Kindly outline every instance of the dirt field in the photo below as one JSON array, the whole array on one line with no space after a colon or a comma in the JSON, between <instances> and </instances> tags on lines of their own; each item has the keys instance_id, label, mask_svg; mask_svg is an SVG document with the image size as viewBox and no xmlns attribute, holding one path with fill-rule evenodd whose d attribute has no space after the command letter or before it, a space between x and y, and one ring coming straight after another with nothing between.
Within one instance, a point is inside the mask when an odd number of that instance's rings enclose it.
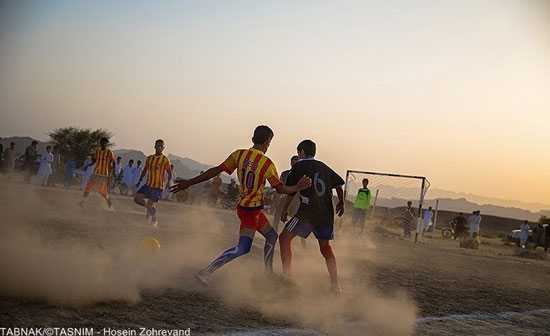
<instances>
[{"instance_id":1,"label":"dirt field","mask_svg":"<svg viewBox=\"0 0 550 336\"><path fill-rule=\"evenodd\" d=\"M207 288L196 283L192 274L237 241L238 220L233 211L163 202L158 207L161 230L152 230L145 221L143 209L134 204L129 197L114 196L114 210L108 210L100 196L92 195L83 210L74 204L81 198L80 192L4 183L0 185L0 308L0 327L80 327L132 329L142 327L162 329L190 329L193 334L278 335L414 335L550 335L550 262L543 252L519 255L519 250L496 239L488 240L477 250L458 249L456 242L425 238L419 244L397 237L373 234L353 235L345 224L334 243L344 295L328 295L328 273L315 241L311 236L303 250L297 240L294 245L293 281L280 278L280 262L277 248L274 277L263 273L263 237L256 237L251 253L225 266L214 274L212 284ZM162 245L160 254L152 255L141 251L141 241L147 237L156 237Z\"/></svg>"}]
</instances>

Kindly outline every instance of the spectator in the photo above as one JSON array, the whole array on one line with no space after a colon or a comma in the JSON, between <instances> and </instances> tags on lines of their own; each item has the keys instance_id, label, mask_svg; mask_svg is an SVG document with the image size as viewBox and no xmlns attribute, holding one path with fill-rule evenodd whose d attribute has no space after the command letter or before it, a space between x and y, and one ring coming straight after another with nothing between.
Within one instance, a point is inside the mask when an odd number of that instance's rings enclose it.
<instances>
[{"instance_id":1,"label":"spectator","mask_svg":"<svg viewBox=\"0 0 550 336\"><path fill-rule=\"evenodd\" d=\"M534 244L533 249L536 250L537 246L544 246L544 234L545 234L543 225L539 222L532 230L533 231L533 235L532 236Z\"/></svg>"},{"instance_id":2,"label":"spectator","mask_svg":"<svg viewBox=\"0 0 550 336\"><path fill-rule=\"evenodd\" d=\"M520 230L521 228L520 237L520 247L525 249L525 246L527 242L529 235L529 231L530 227L527 220L526 219L522 225L521 224Z\"/></svg>"},{"instance_id":3,"label":"spectator","mask_svg":"<svg viewBox=\"0 0 550 336\"><path fill-rule=\"evenodd\" d=\"M234 178L232 178L230 184L228 185L228 189L227 193L228 197L230 200L234 200L239 196L239 192L238 187Z\"/></svg>"},{"instance_id":4,"label":"spectator","mask_svg":"<svg viewBox=\"0 0 550 336\"><path fill-rule=\"evenodd\" d=\"M10 147L6 149L3 153L4 161L4 168L7 175L7 178L10 179L10 178L13 173L15 169L15 160L17 156L17 154L15 150L15 143L11 141L10 146Z\"/></svg>"},{"instance_id":5,"label":"spectator","mask_svg":"<svg viewBox=\"0 0 550 336\"><path fill-rule=\"evenodd\" d=\"M132 190L132 194L134 194L135 195L137 191L137 187L136 186L140 179L143 168L141 165L142 162L139 160L138 159L136 167L133 168L132 173L133 177L132 178L132 184L130 189ZM142 183L145 183L143 181L142 179Z\"/></svg>"},{"instance_id":6,"label":"spectator","mask_svg":"<svg viewBox=\"0 0 550 336\"><path fill-rule=\"evenodd\" d=\"M54 157L52 153L52 149L50 145L46 147L46 152L43 153L41 157L41 161L38 172L37 177L38 183L44 186L48 185L48 179L52 172L52 168L51 166L54 160Z\"/></svg>"},{"instance_id":7,"label":"spectator","mask_svg":"<svg viewBox=\"0 0 550 336\"><path fill-rule=\"evenodd\" d=\"M545 232L545 240L544 251L549 252L550 250L550 225L549 223L546 227Z\"/></svg>"},{"instance_id":8,"label":"spectator","mask_svg":"<svg viewBox=\"0 0 550 336\"><path fill-rule=\"evenodd\" d=\"M424 211L422 225L422 231L425 232L429 230L430 225L433 225L432 220L434 214L432 210L432 209L431 205L427 210Z\"/></svg>"},{"instance_id":9,"label":"spectator","mask_svg":"<svg viewBox=\"0 0 550 336\"><path fill-rule=\"evenodd\" d=\"M26 148L25 152L24 171L25 169L24 182L26 183L30 183L31 179L32 174L33 176L34 168L36 163L37 155L37 146L38 142L34 140L33 140L30 145Z\"/></svg>"},{"instance_id":10,"label":"spectator","mask_svg":"<svg viewBox=\"0 0 550 336\"><path fill-rule=\"evenodd\" d=\"M404 235L408 238L412 237L411 236L411 230L414 218L415 217L414 210L412 207L412 202L408 200L406 210L404 218Z\"/></svg>"},{"instance_id":11,"label":"spectator","mask_svg":"<svg viewBox=\"0 0 550 336\"><path fill-rule=\"evenodd\" d=\"M123 175L121 183L125 185L130 190L133 182L133 171L134 167L133 166L134 160L130 159L127 166L125 167L123 171Z\"/></svg>"},{"instance_id":12,"label":"spectator","mask_svg":"<svg viewBox=\"0 0 550 336\"><path fill-rule=\"evenodd\" d=\"M462 212L459 215L452 220L455 224L454 232L454 236L453 239L458 239L462 237L466 231L466 227L467 221Z\"/></svg>"},{"instance_id":13,"label":"spectator","mask_svg":"<svg viewBox=\"0 0 550 336\"><path fill-rule=\"evenodd\" d=\"M222 185L222 180L219 173L218 175L213 178L211 186L209 190L208 199L208 205L209 205L213 207L215 206L219 198L221 183Z\"/></svg>"},{"instance_id":14,"label":"spectator","mask_svg":"<svg viewBox=\"0 0 550 336\"><path fill-rule=\"evenodd\" d=\"M274 210L273 227L277 232L281 220L281 216L286 200L286 195L275 194L274 205ZM291 219L296 213L299 207L300 203L300 197L294 197L289 207L288 214ZM290 173L290 169L281 172L280 178L283 184L286 184L287 179ZM299 160L299 156L295 155L291 157L290 161L291 169Z\"/></svg>"},{"instance_id":15,"label":"spectator","mask_svg":"<svg viewBox=\"0 0 550 336\"><path fill-rule=\"evenodd\" d=\"M83 173L80 190L84 190L85 189L90 178L93 173L93 171L95 167L95 165L89 166L92 162L92 158L90 156L85 160L83 168L82 166Z\"/></svg>"},{"instance_id":16,"label":"spectator","mask_svg":"<svg viewBox=\"0 0 550 336\"><path fill-rule=\"evenodd\" d=\"M56 180L61 170L60 168L61 164L61 159L59 151L58 146L54 146L52 151L53 159L51 166L52 173L51 174L48 178L48 185L54 187L56 187Z\"/></svg>"},{"instance_id":17,"label":"spectator","mask_svg":"<svg viewBox=\"0 0 550 336\"><path fill-rule=\"evenodd\" d=\"M0 142L0 173L5 173L6 171L5 164L4 159L5 161L4 155L4 151L3 146ZM0 136L0 140L2 139Z\"/></svg>"},{"instance_id":18,"label":"spectator","mask_svg":"<svg viewBox=\"0 0 550 336\"><path fill-rule=\"evenodd\" d=\"M67 159L66 161L65 174L64 188L67 189L70 187L76 166L76 162L71 159Z\"/></svg>"}]
</instances>

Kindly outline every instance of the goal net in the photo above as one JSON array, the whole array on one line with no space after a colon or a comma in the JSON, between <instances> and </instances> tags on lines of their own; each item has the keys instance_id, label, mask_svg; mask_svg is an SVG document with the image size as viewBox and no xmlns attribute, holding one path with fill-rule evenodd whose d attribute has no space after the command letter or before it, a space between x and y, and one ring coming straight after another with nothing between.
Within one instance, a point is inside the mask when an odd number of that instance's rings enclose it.
<instances>
[{"instance_id":1,"label":"goal net","mask_svg":"<svg viewBox=\"0 0 550 336\"><path fill-rule=\"evenodd\" d=\"M348 170L346 173L345 198L348 203L347 209L351 209L351 213L357 210L353 207L360 188L363 188L363 180L368 178L368 188L370 191L370 206L366 213L366 222L365 226L385 231L389 233L398 234L412 237L416 237L417 228L420 227L422 209L422 205L430 184L426 177ZM406 204L411 201L411 208Z\"/></svg>"}]
</instances>

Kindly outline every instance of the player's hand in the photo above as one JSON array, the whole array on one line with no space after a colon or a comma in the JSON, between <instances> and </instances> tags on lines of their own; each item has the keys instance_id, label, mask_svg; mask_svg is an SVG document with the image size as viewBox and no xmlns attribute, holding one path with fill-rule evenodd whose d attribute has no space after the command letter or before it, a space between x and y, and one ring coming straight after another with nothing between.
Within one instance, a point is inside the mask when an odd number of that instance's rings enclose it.
<instances>
[{"instance_id":1,"label":"player's hand","mask_svg":"<svg viewBox=\"0 0 550 336\"><path fill-rule=\"evenodd\" d=\"M344 204L343 202L339 202L336 204L336 208L335 210L336 214L340 217L344 214Z\"/></svg>"},{"instance_id":2,"label":"player's hand","mask_svg":"<svg viewBox=\"0 0 550 336\"><path fill-rule=\"evenodd\" d=\"M310 178L307 176L305 175L301 177L297 184L298 191L306 189L311 186L312 182Z\"/></svg>"},{"instance_id":3,"label":"player's hand","mask_svg":"<svg viewBox=\"0 0 550 336\"><path fill-rule=\"evenodd\" d=\"M190 185L188 180L180 179L179 179L175 181L175 184L170 187L170 192L175 193L182 191L188 188Z\"/></svg>"},{"instance_id":4,"label":"player's hand","mask_svg":"<svg viewBox=\"0 0 550 336\"><path fill-rule=\"evenodd\" d=\"M283 210L283 212L281 214L280 220L284 222L286 222L288 219L288 210Z\"/></svg>"}]
</instances>

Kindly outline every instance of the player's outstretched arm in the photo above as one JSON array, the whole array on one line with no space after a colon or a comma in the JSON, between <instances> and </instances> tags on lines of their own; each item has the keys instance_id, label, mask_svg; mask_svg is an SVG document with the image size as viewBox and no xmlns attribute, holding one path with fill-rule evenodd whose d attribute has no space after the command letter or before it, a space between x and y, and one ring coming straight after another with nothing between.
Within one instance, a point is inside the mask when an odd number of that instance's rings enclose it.
<instances>
[{"instance_id":1,"label":"player's outstretched arm","mask_svg":"<svg viewBox=\"0 0 550 336\"><path fill-rule=\"evenodd\" d=\"M340 217L344 214L344 194L342 186L341 185L336 187L335 187L339 201L336 205L336 206L335 210L337 215Z\"/></svg>"},{"instance_id":2,"label":"player's outstretched arm","mask_svg":"<svg viewBox=\"0 0 550 336\"><path fill-rule=\"evenodd\" d=\"M275 187L277 193L282 194L291 194L296 192L302 190L306 189L311 186L312 182L310 178L305 175L300 178L300 179L296 185L292 186L278 185L280 186Z\"/></svg>"},{"instance_id":3,"label":"player's outstretched arm","mask_svg":"<svg viewBox=\"0 0 550 336\"><path fill-rule=\"evenodd\" d=\"M170 190L173 194L186 189L193 185L206 181L214 177L223 172L222 168L220 166L216 166L207 170L203 173L189 180L177 180L175 185L170 188Z\"/></svg>"}]
</instances>

